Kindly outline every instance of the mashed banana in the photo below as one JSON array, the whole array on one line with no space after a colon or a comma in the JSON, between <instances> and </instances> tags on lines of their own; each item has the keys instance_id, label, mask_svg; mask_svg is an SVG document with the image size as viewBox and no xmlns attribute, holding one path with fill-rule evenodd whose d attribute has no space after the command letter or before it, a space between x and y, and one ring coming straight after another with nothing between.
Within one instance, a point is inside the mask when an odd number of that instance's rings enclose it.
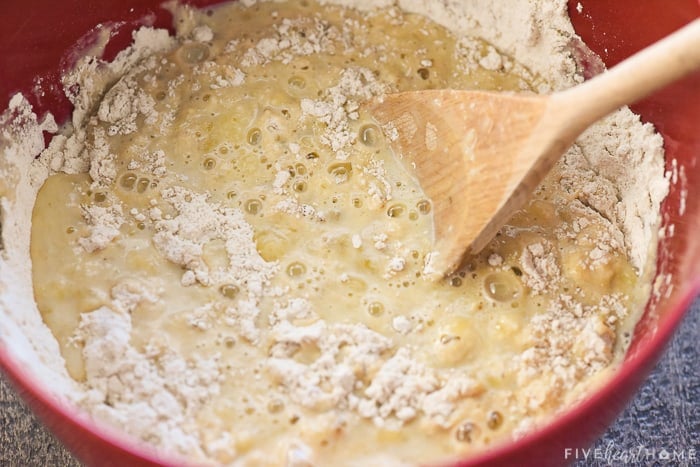
<instances>
[{"instance_id":1,"label":"mashed banana","mask_svg":"<svg viewBox=\"0 0 700 467\"><path fill-rule=\"evenodd\" d=\"M142 58L111 86L85 120L81 170L58 171L45 180L32 215L31 251L35 297L43 318L58 341L70 375L86 389L79 402L94 415L160 448L219 463L326 465L429 461L478 450L525 432L576 400L620 359L649 290L639 264L633 264L620 207L620 188L588 162L600 146L583 138L486 249L455 274L436 283L421 276L432 239L431 202L393 152L389 138L360 104L388 92L436 88L538 91L548 86L543 78L481 39L460 35L424 17L394 7L364 11L303 1L220 6L213 11L180 10L181 37L161 51ZM646 153L660 146L658 138L625 109L599 125L603 133L620 135L605 151Z\"/></svg>"}]
</instances>

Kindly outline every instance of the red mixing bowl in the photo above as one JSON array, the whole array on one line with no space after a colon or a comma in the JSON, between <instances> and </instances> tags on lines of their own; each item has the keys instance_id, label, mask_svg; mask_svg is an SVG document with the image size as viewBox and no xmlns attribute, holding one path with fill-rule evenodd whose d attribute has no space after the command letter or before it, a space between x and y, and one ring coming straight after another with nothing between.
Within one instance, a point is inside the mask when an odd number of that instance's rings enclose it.
<instances>
[{"instance_id":1,"label":"red mixing bowl","mask_svg":"<svg viewBox=\"0 0 700 467\"><path fill-rule=\"evenodd\" d=\"M567 463L565 449L588 447L620 412L658 360L667 342L700 289L700 133L700 72L665 89L632 107L646 121L652 122L664 137L668 171L673 168L670 161L675 159L685 174L672 188L662 207L663 226L674 225L675 233L659 240L658 273L670 275L671 281L662 283L658 296L650 299L643 318L637 326L630 349L621 368L607 384L543 428L517 441L504 444L477 456L464 460L460 465L525 466L559 465ZM39 115L50 110L60 123L69 116L71 108L61 91L58 78L62 69L70 64L72 47L100 23L110 23L118 32L107 47L106 58L112 58L129 40L131 31L143 24L166 27L171 25L171 16L159 7L161 0L107 0L86 2L82 0L25 0L4 2L0 19L0 109L5 108L12 93L23 91ZM615 0L569 1L569 11L578 34L610 66L700 16L700 4L695 0ZM0 366L36 414L81 461L89 465L126 466L183 465L182 459L168 458L136 444L122 434L96 424L70 406L57 402L46 388L51 382L41 381L19 364L6 345L0 341ZM199 0L192 2L198 6L214 2Z\"/></svg>"}]
</instances>

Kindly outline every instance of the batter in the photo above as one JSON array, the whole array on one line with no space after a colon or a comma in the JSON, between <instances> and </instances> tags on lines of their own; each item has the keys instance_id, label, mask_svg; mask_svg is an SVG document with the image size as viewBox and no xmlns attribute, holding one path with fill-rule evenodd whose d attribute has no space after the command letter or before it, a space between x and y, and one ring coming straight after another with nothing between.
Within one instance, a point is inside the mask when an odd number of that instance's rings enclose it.
<instances>
[{"instance_id":1,"label":"batter","mask_svg":"<svg viewBox=\"0 0 700 467\"><path fill-rule=\"evenodd\" d=\"M484 251L451 276L436 282L421 277L425 259L432 246L431 202L391 148L390 139L360 104L389 92L435 88L537 91L544 80L482 39L457 35L427 18L392 7L365 12L305 1L225 5L209 11L178 9L180 39L164 52L142 59L112 86L86 119L84 172L52 174L40 190L33 213L31 248L35 297L43 318L58 341L70 375L86 389L81 402L92 414L149 443L196 460L226 464L365 465L369 462L425 462L477 451L525 432L582 396L621 358L648 291L631 262L622 232L580 188L582 170L572 163L574 153L548 176L526 208L518 212Z\"/></svg>"}]
</instances>

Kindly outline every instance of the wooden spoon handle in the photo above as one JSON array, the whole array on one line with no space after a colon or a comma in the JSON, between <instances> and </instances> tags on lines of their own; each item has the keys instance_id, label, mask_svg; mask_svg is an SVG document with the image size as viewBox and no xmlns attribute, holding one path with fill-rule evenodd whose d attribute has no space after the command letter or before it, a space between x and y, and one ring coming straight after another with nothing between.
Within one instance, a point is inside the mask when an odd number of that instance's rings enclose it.
<instances>
[{"instance_id":1,"label":"wooden spoon handle","mask_svg":"<svg viewBox=\"0 0 700 467\"><path fill-rule=\"evenodd\" d=\"M652 92L686 75L700 67L700 19L696 19L679 30L579 86L553 95L551 103L559 109L567 109L576 114L576 132L581 131L591 124L625 104L630 104L646 96Z\"/></svg>"}]
</instances>

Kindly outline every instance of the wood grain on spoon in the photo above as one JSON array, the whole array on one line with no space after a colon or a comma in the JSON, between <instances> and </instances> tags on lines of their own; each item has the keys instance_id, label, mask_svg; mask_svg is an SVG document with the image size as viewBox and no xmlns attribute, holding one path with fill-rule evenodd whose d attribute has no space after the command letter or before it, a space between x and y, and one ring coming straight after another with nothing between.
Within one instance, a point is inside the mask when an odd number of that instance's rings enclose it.
<instances>
[{"instance_id":1,"label":"wood grain on spoon","mask_svg":"<svg viewBox=\"0 0 700 467\"><path fill-rule=\"evenodd\" d=\"M547 96L527 94L448 90L429 90L390 94L368 104L371 114L396 138L392 138L395 151L417 178L433 205L435 238L433 251L428 257L424 271L427 276L439 277L457 270L465 254L479 253L515 211L522 207L530 195L561 156L588 126L622 106L633 102L700 67L700 19L579 86Z\"/></svg>"}]
</instances>

